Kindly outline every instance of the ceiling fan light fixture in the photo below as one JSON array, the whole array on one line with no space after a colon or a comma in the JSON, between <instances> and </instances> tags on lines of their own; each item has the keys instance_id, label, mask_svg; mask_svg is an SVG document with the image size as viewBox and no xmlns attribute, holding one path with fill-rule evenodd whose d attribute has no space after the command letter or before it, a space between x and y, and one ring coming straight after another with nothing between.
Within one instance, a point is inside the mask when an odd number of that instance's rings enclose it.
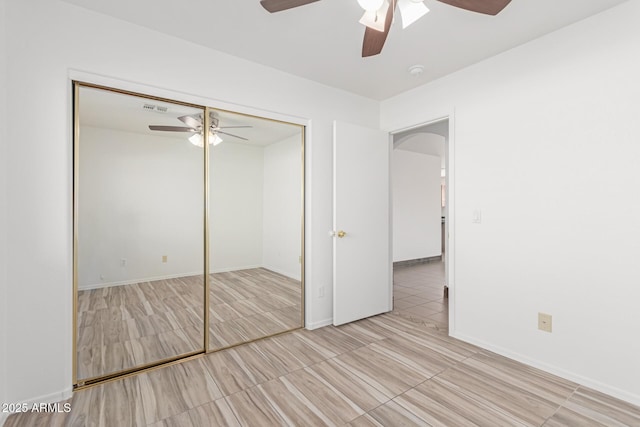
<instances>
[{"instance_id":1,"label":"ceiling fan light fixture","mask_svg":"<svg viewBox=\"0 0 640 427\"><path fill-rule=\"evenodd\" d=\"M194 145L199 147L203 147L204 145L203 139L201 133L196 133L187 139ZM217 133L209 132L209 144L215 146L223 142L223 140Z\"/></svg>"},{"instance_id":2,"label":"ceiling fan light fixture","mask_svg":"<svg viewBox=\"0 0 640 427\"><path fill-rule=\"evenodd\" d=\"M366 11L360 20L359 23L377 31L384 32L387 13L390 6L388 1L384 0L382 6L378 9L374 11Z\"/></svg>"},{"instance_id":3,"label":"ceiling fan light fixture","mask_svg":"<svg viewBox=\"0 0 640 427\"><path fill-rule=\"evenodd\" d=\"M378 10L382 7L385 0L357 0L359 5L360 5L365 11L374 12Z\"/></svg>"},{"instance_id":4,"label":"ceiling fan light fixture","mask_svg":"<svg viewBox=\"0 0 640 427\"><path fill-rule=\"evenodd\" d=\"M210 140L209 138L210 144L214 144L212 145L216 146L224 141L223 140L217 133L211 134L210 132Z\"/></svg>"},{"instance_id":5,"label":"ceiling fan light fixture","mask_svg":"<svg viewBox=\"0 0 640 427\"><path fill-rule=\"evenodd\" d=\"M189 142L194 145L199 147L203 147L205 145L204 144L202 140L202 136L200 133L196 133L188 138Z\"/></svg>"},{"instance_id":6,"label":"ceiling fan light fixture","mask_svg":"<svg viewBox=\"0 0 640 427\"><path fill-rule=\"evenodd\" d=\"M429 10L422 0L398 0L398 7L399 7L402 20L403 29L407 28L410 25L416 21L429 12Z\"/></svg>"}]
</instances>

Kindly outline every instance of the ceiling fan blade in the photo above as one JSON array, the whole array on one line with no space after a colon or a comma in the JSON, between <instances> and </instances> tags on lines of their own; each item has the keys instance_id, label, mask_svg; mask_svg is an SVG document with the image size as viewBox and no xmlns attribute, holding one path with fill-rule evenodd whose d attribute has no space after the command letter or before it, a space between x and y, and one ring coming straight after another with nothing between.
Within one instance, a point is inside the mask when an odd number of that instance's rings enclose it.
<instances>
[{"instance_id":1,"label":"ceiling fan blade","mask_svg":"<svg viewBox=\"0 0 640 427\"><path fill-rule=\"evenodd\" d=\"M390 0L392 4L388 9L385 20L384 31L378 31L366 26L365 31L362 50L362 57L368 57L380 54L385 43L393 20L394 11L396 6L396 0Z\"/></svg>"},{"instance_id":2,"label":"ceiling fan blade","mask_svg":"<svg viewBox=\"0 0 640 427\"><path fill-rule=\"evenodd\" d=\"M254 126L250 126L246 125L248 126L224 126L217 128L220 129L224 129L241 128L251 128Z\"/></svg>"},{"instance_id":3,"label":"ceiling fan blade","mask_svg":"<svg viewBox=\"0 0 640 427\"><path fill-rule=\"evenodd\" d=\"M272 13L281 11L301 6L303 6L320 0L261 0L261 4L268 12Z\"/></svg>"},{"instance_id":4,"label":"ceiling fan blade","mask_svg":"<svg viewBox=\"0 0 640 427\"><path fill-rule=\"evenodd\" d=\"M189 127L174 126L154 125L149 125L149 130L160 131L181 132L200 132L199 130Z\"/></svg>"},{"instance_id":5,"label":"ceiling fan blade","mask_svg":"<svg viewBox=\"0 0 640 427\"><path fill-rule=\"evenodd\" d=\"M510 2L512 0L437 0L443 3L456 7L475 12L490 15L496 15L502 11Z\"/></svg>"},{"instance_id":6,"label":"ceiling fan blade","mask_svg":"<svg viewBox=\"0 0 640 427\"><path fill-rule=\"evenodd\" d=\"M248 139L240 136L236 135L221 131L218 131L215 133L222 134L233 137L247 141L248 141Z\"/></svg>"},{"instance_id":7,"label":"ceiling fan blade","mask_svg":"<svg viewBox=\"0 0 640 427\"><path fill-rule=\"evenodd\" d=\"M199 120L189 115L178 117L179 121L180 120L188 126L192 128L196 128L200 126L201 126L201 120Z\"/></svg>"}]
</instances>

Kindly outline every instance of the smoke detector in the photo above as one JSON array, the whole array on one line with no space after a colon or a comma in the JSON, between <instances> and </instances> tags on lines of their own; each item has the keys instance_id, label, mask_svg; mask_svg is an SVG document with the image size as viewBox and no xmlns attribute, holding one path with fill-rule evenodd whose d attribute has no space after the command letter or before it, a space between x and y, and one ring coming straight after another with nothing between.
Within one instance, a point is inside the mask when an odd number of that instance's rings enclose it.
<instances>
[{"instance_id":1,"label":"smoke detector","mask_svg":"<svg viewBox=\"0 0 640 427\"><path fill-rule=\"evenodd\" d=\"M407 70L411 76L416 77L420 76L424 71L425 66L418 64L417 64L408 68L408 70Z\"/></svg>"}]
</instances>

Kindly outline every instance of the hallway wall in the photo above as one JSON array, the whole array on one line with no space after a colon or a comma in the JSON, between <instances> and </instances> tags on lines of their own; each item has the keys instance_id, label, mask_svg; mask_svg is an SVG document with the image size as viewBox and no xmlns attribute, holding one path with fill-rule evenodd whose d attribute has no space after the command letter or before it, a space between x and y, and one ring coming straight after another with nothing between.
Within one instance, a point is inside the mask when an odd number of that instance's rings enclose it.
<instances>
[{"instance_id":1,"label":"hallway wall","mask_svg":"<svg viewBox=\"0 0 640 427\"><path fill-rule=\"evenodd\" d=\"M439 157L395 148L392 152L391 170L393 210L393 262L435 257L441 255L441 201L440 197L441 169L441 161Z\"/></svg>"}]
</instances>

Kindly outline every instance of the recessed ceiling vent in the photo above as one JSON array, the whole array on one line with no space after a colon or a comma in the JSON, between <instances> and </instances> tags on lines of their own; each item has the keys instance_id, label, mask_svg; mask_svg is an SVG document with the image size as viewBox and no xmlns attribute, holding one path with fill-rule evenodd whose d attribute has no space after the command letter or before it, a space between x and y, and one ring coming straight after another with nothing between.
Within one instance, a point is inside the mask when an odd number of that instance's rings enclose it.
<instances>
[{"instance_id":1,"label":"recessed ceiling vent","mask_svg":"<svg viewBox=\"0 0 640 427\"><path fill-rule=\"evenodd\" d=\"M150 104L143 104L143 110L149 111L153 111L159 113L167 113L168 111L168 107L158 105Z\"/></svg>"}]
</instances>

